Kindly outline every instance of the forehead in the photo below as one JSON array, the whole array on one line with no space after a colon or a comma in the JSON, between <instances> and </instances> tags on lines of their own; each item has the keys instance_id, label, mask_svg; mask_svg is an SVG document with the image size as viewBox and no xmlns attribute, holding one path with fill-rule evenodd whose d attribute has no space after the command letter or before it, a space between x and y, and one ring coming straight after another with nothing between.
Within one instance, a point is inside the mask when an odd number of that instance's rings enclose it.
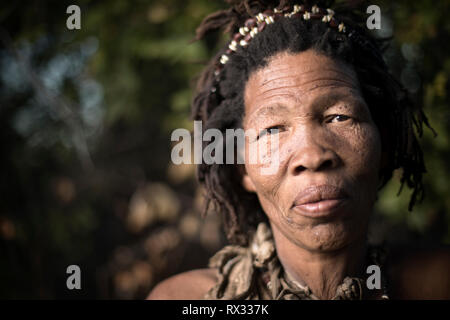
<instances>
[{"instance_id":1,"label":"forehead","mask_svg":"<svg viewBox=\"0 0 450 320\"><path fill-rule=\"evenodd\" d=\"M285 52L276 55L270 59L267 65L251 74L245 88L244 96L246 112L247 115L251 113L261 105L274 100L295 99L301 101L306 101L318 95L326 94L336 90L342 93L348 91L348 95L359 91L359 86L356 74L352 68L346 64L328 57L313 50L308 50L303 52L294 54Z\"/></svg>"}]
</instances>

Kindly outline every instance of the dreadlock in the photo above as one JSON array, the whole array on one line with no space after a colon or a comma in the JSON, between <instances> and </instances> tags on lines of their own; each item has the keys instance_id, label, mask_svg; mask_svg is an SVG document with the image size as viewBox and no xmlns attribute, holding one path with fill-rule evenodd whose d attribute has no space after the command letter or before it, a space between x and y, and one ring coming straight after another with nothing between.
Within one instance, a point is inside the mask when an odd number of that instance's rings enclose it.
<instances>
[{"instance_id":1,"label":"dreadlock","mask_svg":"<svg viewBox=\"0 0 450 320\"><path fill-rule=\"evenodd\" d=\"M417 200L421 201L425 195L421 175L426 172L423 155L416 136L422 136L423 123L434 132L421 108L414 106L405 89L389 72L380 55L386 46L387 39L377 39L364 30L365 18L362 13L362 3L353 1L339 6L333 6L333 1L316 1L317 5L323 8L333 8L338 18L357 32L352 36L344 35L328 27L319 21L282 18L254 37L248 46L233 53L224 69L220 74L218 86L215 82L215 63L226 48L220 51L203 71L197 83L196 91L192 104L192 119L203 121L203 129L216 128L224 132L229 128L242 128L242 121L244 114L244 104L243 93L250 74L256 70L265 66L269 58L282 51L297 53L311 48L329 57L340 60L353 66L361 86L363 96L369 107L375 123L380 131L383 149L388 153L388 164L382 168L380 189L390 180L395 169L402 169L400 193L404 184L413 190L408 208L411 211ZM201 163L197 169L197 177L206 190L206 202L204 215L212 206L223 215L223 223L227 238L232 243L244 245L248 242L249 235L257 224L266 218L255 194L247 192L241 184L242 170L236 165ZM207 16L196 31L196 40L202 39L209 32L220 29L232 35L237 32L246 20L267 9L282 8L296 4L298 1L247 0L243 1L226 0L230 7ZM305 1L306 6L313 5Z\"/></svg>"}]
</instances>

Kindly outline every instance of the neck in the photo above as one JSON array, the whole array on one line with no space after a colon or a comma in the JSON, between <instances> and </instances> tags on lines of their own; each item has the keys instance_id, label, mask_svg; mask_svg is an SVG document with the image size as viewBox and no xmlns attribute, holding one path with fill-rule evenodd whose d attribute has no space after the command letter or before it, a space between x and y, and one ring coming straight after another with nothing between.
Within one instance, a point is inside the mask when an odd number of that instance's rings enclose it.
<instances>
[{"instance_id":1,"label":"neck","mask_svg":"<svg viewBox=\"0 0 450 320\"><path fill-rule=\"evenodd\" d=\"M288 239L278 230L272 226L273 233L278 257L284 269L291 277L302 285L308 286L316 297L320 299L331 299L335 296L337 287L342 283L345 277L361 277L363 273L365 264L365 258L367 247L367 239L359 239L348 245L337 250L329 251L312 250L299 246Z\"/></svg>"}]
</instances>

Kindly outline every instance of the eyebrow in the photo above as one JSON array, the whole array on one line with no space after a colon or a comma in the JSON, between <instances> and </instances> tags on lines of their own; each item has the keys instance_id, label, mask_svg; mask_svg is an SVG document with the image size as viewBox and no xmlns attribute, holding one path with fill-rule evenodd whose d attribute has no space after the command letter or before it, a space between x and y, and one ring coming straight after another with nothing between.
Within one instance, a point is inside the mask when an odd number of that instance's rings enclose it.
<instances>
[{"instance_id":1,"label":"eyebrow","mask_svg":"<svg viewBox=\"0 0 450 320\"><path fill-rule=\"evenodd\" d=\"M317 105L324 106L324 111L330 108L340 101L346 102L350 102L354 105L359 108L363 107L366 104L360 94L352 94L344 93L336 91L326 95L322 95L313 100L311 105L314 109Z\"/></svg>"},{"instance_id":2,"label":"eyebrow","mask_svg":"<svg viewBox=\"0 0 450 320\"><path fill-rule=\"evenodd\" d=\"M278 115L281 113L286 113L290 110L289 109L286 105L276 102L277 103L270 104L259 108L258 110L251 114L250 118L246 121L249 122L253 122L258 118L264 116L273 116Z\"/></svg>"}]
</instances>

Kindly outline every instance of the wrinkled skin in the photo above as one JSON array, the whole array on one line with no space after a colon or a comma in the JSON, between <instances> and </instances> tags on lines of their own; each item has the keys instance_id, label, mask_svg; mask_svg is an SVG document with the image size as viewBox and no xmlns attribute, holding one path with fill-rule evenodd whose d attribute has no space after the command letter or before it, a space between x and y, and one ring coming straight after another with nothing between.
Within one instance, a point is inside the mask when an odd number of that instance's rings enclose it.
<instances>
[{"instance_id":1,"label":"wrinkled skin","mask_svg":"<svg viewBox=\"0 0 450 320\"><path fill-rule=\"evenodd\" d=\"M371 117L370 111L361 94L358 81L354 70L345 64L311 50L295 54L281 53L271 58L267 66L251 74L245 89L245 107L244 130L253 129L259 132L263 129L274 128L278 130L279 147L278 152L279 167L273 175L262 174L261 168L263 164L245 164L246 172L243 179L244 186L248 191L256 192L260 202L271 223L276 239L283 237L298 246L311 251L335 251L355 241L365 240L368 220L376 197L381 163L381 145L379 132ZM348 194L348 198L337 214L317 219L301 215L292 208L296 195L307 188L320 185L329 185L341 188ZM274 135L268 133L260 139L268 139ZM247 139L247 152L250 144L256 142Z\"/></svg>"}]
</instances>

